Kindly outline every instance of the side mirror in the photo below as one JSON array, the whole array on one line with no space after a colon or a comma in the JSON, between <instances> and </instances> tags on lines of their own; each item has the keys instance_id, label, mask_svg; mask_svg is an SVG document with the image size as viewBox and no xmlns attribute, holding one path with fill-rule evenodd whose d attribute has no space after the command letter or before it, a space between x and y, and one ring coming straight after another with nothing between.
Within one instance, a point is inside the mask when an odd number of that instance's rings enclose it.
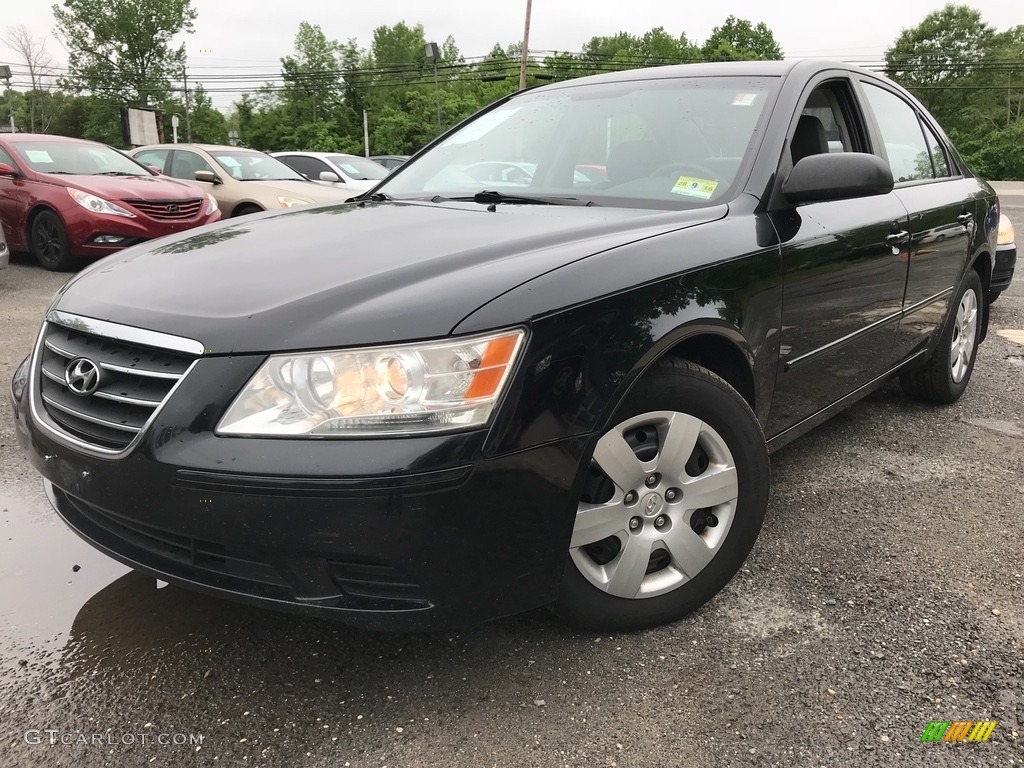
<instances>
[{"instance_id":1,"label":"side mirror","mask_svg":"<svg viewBox=\"0 0 1024 768\"><path fill-rule=\"evenodd\" d=\"M325 182L336 183L341 181L340 177L337 173L330 171L324 171L319 174L319 180Z\"/></svg>"},{"instance_id":2,"label":"side mirror","mask_svg":"<svg viewBox=\"0 0 1024 768\"><path fill-rule=\"evenodd\" d=\"M6 163L0 162L0 176L7 176L16 178L22 175L12 166Z\"/></svg>"},{"instance_id":3,"label":"side mirror","mask_svg":"<svg viewBox=\"0 0 1024 768\"><path fill-rule=\"evenodd\" d=\"M146 168L155 174L162 175L163 173L162 169L156 166L152 165L146 165Z\"/></svg>"},{"instance_id":4,"label":"side mirror","mask_svg":"<svg viewBox=\"0 0 1024 768\"><path fill-rule=\"evenodd\" d=\"M223 182L221 178L212 171L199 170L194 172L194 178L198 181L215 184L222 184Z\"/></svg>"},{"instance_id":5,"label":"side mirror","mask_svg":"<svg viewBox=\"0 0 1024 768\"><path fill-rule=\"evenodd\" d=\"M782 186L783 195L789 203L795 204L855 198L889 193L893 189L894 181L890 167L882 158L868 153L845 152L810 155L798 161Z\"/></svg>"}]
</instances>

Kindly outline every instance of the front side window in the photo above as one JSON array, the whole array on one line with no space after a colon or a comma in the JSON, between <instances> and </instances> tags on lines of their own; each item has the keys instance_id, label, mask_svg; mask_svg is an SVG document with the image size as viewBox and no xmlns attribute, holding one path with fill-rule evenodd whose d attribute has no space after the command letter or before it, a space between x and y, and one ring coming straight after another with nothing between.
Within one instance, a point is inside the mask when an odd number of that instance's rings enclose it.
<instances>
[{"instance_id":1,"label":"front side window","mask_svg":"<svg viewBox=\"0 0 1024 768\"><path fill-rule=\"evenodd\" d=\"M324 162L316 158L298 155L287 155L278 158L286 165L313 180L319 180L321 172L332 172L332 169Z\"/></svg>"},{"instance_id":2,"label":"front side window","mask_svg":"<svg viewBox=\"0 0 1024 768\"><path fill-rule=\"evenodd\" d=\"M357 180L380 180L388 176L388 170L375 161L354 156L332 155L327 158L350 178Z\"/></svg>"},{"instance_id":3,"label":"front side window","mask_svg":"<svg viewBox=\"0 0 1024 768\"><path fill-rule=\"evenodd\" d=\"M194 152L183 150L175 150L173 155L170 175L176 178L185 180L194 181L196 180L194 175L196 171L207 171L212 172L214 170L206 160L200 155Z\"/></svg>"},{"instance_id":4,"label":"front side window","mask_svg":"<svg viewBox=\"0 0 1024 768\"><path fill-rule=\"evenodd\" d=\"M891 92L870 83L864 83L864 89L879 127L894 179L896 183L935 178L931 157L917 114L909 104Z\"/></svg>"},{"instance_id":5,"label":"front side window","mask_svg":"<svg viewBox=\"0 0 1024 768\"><path fill-rule=\"evenodd\" d=\"M574 85L521 94L485 113L445 139L385 183L379 190L395 198L466 198L485 190L542 198L550 202L573 199L604 205L656 208L682 208L713 204L728 199L776 92L777 77L710 77L654 79Z\"/></svg>"}]
</instances>

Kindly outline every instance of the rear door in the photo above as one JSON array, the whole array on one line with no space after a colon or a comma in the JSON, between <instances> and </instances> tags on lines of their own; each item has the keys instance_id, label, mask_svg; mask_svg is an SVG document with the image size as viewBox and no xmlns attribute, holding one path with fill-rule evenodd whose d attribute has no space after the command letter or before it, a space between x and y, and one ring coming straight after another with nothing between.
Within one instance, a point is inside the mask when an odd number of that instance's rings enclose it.
<instances>
[{"instance_id":1,"label":"rear door","mask_svg":"<svg viewBox=\"0 0 1024 768\"><path fill-rule=\"evenodd\" d=\"M978 187L975 178L965 178L924 116L914 105L885 83L864 78L861 84L896 183L895 193L908 210L910 243L907 254L907 287L903 305L905 314L894 342L894 351L898 359L904 359L924 347L940 324L965 267L975 227L975 196Z\"/></svg>"}]
</instances>

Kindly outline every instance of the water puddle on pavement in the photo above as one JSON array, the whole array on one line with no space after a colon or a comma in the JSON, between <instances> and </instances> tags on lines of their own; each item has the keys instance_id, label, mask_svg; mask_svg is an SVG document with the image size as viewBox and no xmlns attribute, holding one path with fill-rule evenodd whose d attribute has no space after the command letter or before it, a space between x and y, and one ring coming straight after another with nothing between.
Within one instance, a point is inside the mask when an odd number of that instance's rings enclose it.
<instances>
[{"instance_id":1,"label":"water puddle on pavement","mask_svg":"<svg viewBox=\"0 0 1024 768\"><path fill-rule=\"evenodd\" d=\"M69 531L52 510L44 494L40 479L5 481L0 486L0 679L16 669L28 667L40 671L53 671L60 663L70 630L81 608L96 594L130 570L101 554Z\"/></svg>"}]
</instances>

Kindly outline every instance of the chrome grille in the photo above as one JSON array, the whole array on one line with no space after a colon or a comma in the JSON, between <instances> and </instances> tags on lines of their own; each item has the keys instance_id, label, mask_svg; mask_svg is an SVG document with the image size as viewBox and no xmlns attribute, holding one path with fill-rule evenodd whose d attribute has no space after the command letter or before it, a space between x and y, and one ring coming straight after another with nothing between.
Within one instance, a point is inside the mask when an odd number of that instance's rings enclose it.
<instances>
[{"instance_id":1,"label":"chrome grille","mask_svg":"<svg viewBox=\"0 0 1024 768\"><path fill-rule=\"evenodd\" d=\"M148 346L87 332L51 322L47 324L38 356L39 394L44 409L52 421L67 434L98 448L116 451L126 449L141 432L151 417L195 359L195 355ZM98 380L92 393L82 395L72 390L65 375L72 363L80 358L92 363L98 371Z\"/></svg>"},{"instance_id":2,"label":"chrome grille","mask_svg":"<svg viewBox=\"0 0 1024 768\"><path fill-rule=\"evenodd\" d=\"M194 199L166 200L125 199L124 201L137 210L154 219L161 220L187 220L198 216L203 204L203 199Z\"/></svg>"}]
</instances>

